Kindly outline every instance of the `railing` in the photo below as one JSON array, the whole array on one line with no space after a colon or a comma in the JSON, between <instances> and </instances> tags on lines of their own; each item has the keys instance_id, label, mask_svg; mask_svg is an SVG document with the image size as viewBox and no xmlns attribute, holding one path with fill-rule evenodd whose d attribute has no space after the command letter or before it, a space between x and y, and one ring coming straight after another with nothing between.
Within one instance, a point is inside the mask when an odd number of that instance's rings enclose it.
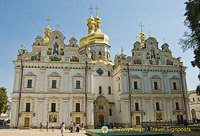
<instances>
[{"instance_id":1,"label":"railing","mask_svg":"<svg viewBox=\"0 0 200 136\"><path fill-rule=\"evenodd\" d=\"M142 122L142 125L144 128L149 127L159 128L166 127L177 127L184 126L193 125L200 126L200 119L197 123L197 121L189 120L186 122L185 120L181 120L179 121L163 121L149 122Z\"/></svg>"}]
</instances>

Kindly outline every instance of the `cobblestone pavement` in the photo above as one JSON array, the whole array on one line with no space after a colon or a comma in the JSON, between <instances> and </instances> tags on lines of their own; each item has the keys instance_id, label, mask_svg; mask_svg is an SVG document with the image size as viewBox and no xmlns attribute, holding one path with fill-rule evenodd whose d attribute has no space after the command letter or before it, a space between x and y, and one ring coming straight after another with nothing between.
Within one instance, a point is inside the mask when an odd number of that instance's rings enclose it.
<instances>
[{"instance_id":1,"label":"cobblestone pavement","mask_svg":"<svg viewBox=\"0 0 200 136\"><path fill-rule=\"evenodd\" d=\"M50 129L48 133L45 129L41 132L39 129L29 129L31 130L25 129L0 129L0 136L62 136L61 133L60 129L55 129L53 133L51 129ZM84 131L77 133L70 133L69 130L65 130L65 135L63 136L87 136L84 133L86 132Z\"/></svg>"}]
</instances>

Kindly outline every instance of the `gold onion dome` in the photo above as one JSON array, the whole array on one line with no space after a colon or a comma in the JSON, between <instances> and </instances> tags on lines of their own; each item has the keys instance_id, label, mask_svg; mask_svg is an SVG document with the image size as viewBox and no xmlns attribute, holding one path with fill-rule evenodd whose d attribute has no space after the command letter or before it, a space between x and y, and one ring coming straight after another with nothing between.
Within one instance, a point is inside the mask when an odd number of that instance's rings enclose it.
<instances>
[{"instance_id":1,"label":"gold onion dome","mask_svg":"<svg viewBox=\"0 0 200 136\"><path fill-rule=\"evenodd\" d=\"M80 39L79 43L81 47L83 47L87 45L88 44L103 43L104 43L108 44L109 42L109 38L106 34L102 33L100 28L101 22L101 18L97 16L93 19L92 15L88 20L88 35L87 35L84 37Z\"/></svg>"},{"instance_id":2,"label":"gold onion dome","mask_svg":"<svg viewBox=\"0 0 200 136\"><path fill-rule=\"evenodd\" d=\"M50 29L49 25L45 28L45 32L43 33L45 33L45 37L43 42L44 44L48 44L49 40L49 36L51 32L51 27Z\"/></svg>"},{"instance_id":3,"label":"gold onion dome","mask_svg":"<svg viewBox=\"0 0 200 136\"><path fill-rule=\"evenodd\" d=\"M145 39L146 37L144 33L142 31L140 34L141 46L141 48L143 48L145 43Z\"/></svg>"}]
</instances>

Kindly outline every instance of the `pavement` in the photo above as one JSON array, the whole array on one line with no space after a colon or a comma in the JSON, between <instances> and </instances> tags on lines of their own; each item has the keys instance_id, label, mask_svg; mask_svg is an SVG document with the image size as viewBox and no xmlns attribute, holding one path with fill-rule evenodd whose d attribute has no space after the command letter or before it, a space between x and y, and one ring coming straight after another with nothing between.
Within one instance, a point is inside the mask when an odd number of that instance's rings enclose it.
<instances>
[{"instance_id":1,"label":"pavement","mask_svg":"<svg viewBox=\"0 0 200 136\"><path fill-rule=\"evenodd\" d=\"M40 129L0 129L0 136L62 136L61 134L61 130L59 129L55 129L53 133L51 129L49 129L48 133L44 128L41 132ZM200 132L186 132L184 133L173 133L174 136L200 136ZM64 135L65 136L86 136L85 134L85 130L81 131L78 133L70 133L68 129L66 129Z\"/></svg>"},{"instance_id":2,"label":"pavement","mask_svg":"<svg viewBox=\"0 0 200 136\"><path fill-rule=\"evenodd\" d=\"M61 130L59 129L55 129L53 133L51 129L47 132L44 128L41 132L40 129L0 129L0 136L62 136L61 134ZM87 136L83 133L85 133L85 131L81 131L78 133L70 133L69 130L65 130L64 136Z\"/></svg>"}]
</instances>

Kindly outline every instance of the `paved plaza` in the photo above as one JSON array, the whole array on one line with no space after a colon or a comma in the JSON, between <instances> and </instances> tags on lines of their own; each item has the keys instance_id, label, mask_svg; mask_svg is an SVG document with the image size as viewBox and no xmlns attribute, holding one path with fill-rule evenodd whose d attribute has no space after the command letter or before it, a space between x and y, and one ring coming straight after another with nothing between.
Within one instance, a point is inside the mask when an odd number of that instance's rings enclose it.
<instances>
[{"instance_id":1,"label":"paved plaza","mask_svg":"<svg viewBox=\"0 0 200 136\"><path fill-rule=\"evenodd\" d=\"M0 129L0 136L62 136L61 133L60 129L55 129L53 133L51 129L50 129L48 133L44 128L43 131L41 131L38 129L29 129L31 130L27 129ZM86 132L84 131L81 132L81 131L78 133L70 133L69 130L65 130L65 135L63 136L87 136L84 133Z\"/></svg>"}]
</instances>

